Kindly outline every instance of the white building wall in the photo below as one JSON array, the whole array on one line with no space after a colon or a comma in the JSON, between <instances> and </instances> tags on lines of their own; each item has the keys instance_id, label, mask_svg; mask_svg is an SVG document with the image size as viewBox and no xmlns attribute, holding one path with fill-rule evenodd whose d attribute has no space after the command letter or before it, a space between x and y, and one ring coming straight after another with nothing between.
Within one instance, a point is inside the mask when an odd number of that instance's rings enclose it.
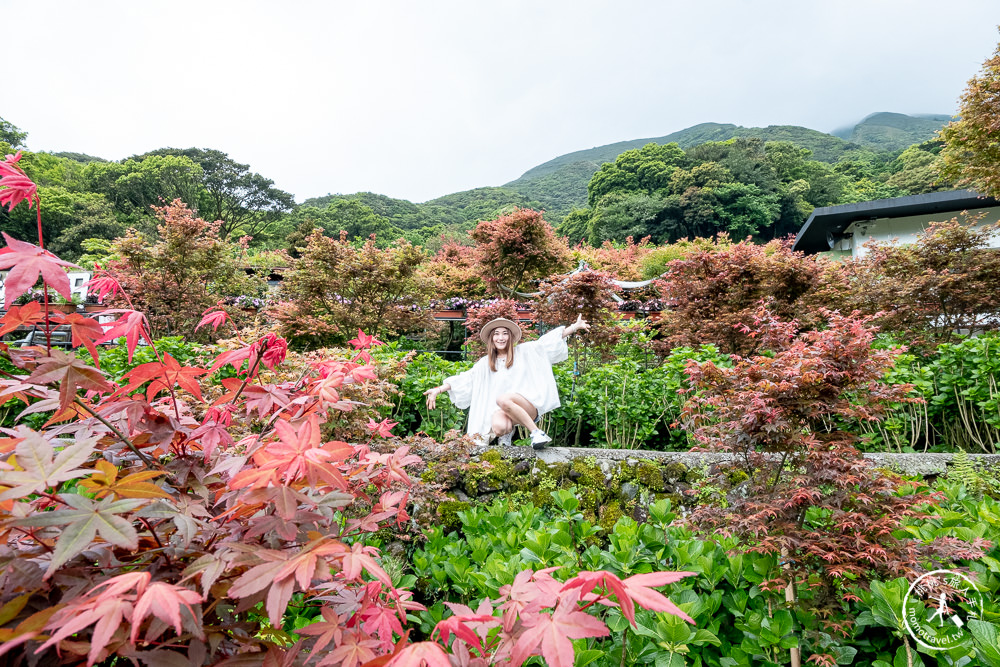
<instances>
[{"instance_id":1,"label":"white building wall","mask_svg":"<svg viewBox=\"0 0 1000 667\"><path fill-rule=\"evenodd\" d=\"M67 274L69 279L72 293L79 298L81 302L86 298L88 290L85 285L92 277L92 273L88 271L72 271ZM8 271L2 271L0 274L0 309L5 299L5 289L4 284Z\"/></svg>"},{"instance_id":2,"label":"white building wall","mask_svg":"<svg viewBox=\"0 0 1000 667\"><path fill-rule=\"evenodd\" d=\"M868 254L868 249L863 245L873 238L879 242L894 242L902 244L914 243L932 222L946 221L959 214L938 213L930 215L895 218L878 218L873 221L852 223L845 231L853 234L852 250L854 258L861 258ZM979 225L997 222L1000 218L1000 208L969 210L970 216L980 213L986 213ZM1000 248L1000 234L994 234L989 247Z\"/></svg>"}]
</instances>

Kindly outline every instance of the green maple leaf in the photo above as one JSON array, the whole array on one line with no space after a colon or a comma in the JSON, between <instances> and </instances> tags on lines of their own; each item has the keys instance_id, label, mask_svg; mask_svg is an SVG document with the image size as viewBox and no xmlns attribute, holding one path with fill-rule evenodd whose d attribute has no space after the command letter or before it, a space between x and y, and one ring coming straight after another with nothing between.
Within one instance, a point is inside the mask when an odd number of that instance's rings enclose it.
<instances>
[{"instance_id":1,"label":"green maple leaf","mask_svg":"<svg viewBox=\"0 0 1000 667\"><path fill-rule=\"evenodd\" d=\"M35 432L29 431L15 448L15 459L21 470L6 472L3 477L3 485L13 487L0 494L0 500L23 497L57 485L64 481L85 476L91 473L91 470L77 468L86 461L94 450L97 439L93 437L80 439L73 444L62 449L57 455L51 442Z\"/></svg>"},{"instance_id":2,"label":"green maple leaf","mask_svg":"<svg viewBox=\"0 0 1000 667\"><path fill-rule=\"evenodd\" d=\"M57 541L50 564L44 576L48 578L64 563L86 550L97 536L116 546L133 549L138 547L138 535L131 522L117 515L133 510L146 503L148 499L129 499L114 501L109 497L96 502L86 497L74 494L60 494L59 498L71 508L47 512L19 519L14 525L41 527L46 526L64 526Z\"/></svg>"}]
</instances>

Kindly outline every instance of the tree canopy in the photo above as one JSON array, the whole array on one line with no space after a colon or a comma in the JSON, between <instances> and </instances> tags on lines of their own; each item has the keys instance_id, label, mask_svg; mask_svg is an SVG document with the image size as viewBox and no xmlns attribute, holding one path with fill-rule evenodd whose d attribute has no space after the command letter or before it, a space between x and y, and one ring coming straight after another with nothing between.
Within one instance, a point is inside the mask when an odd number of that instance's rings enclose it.
<instances>
[{"instance_id":1,"label":"tree canopy","mask_svg":"<svg viewBox=\"0 0 1000 667\"><path fill-rule=\"evenodd\" d=\"M944 143L942 173L962 185L970 186L985 195L1000 197L1000 43L993 56L984 62L981 71L969 81L960 101L957 119L944 128L940 133Z\"/></svg>"}]
</instances>

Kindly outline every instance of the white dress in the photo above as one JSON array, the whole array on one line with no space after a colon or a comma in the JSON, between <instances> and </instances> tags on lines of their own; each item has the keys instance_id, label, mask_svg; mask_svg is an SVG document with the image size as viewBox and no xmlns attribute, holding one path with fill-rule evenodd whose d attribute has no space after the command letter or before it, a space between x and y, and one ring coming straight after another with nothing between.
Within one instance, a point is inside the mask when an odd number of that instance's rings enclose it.
<instances>
[{"instance_id":1,"label":"white dress","mask_svg":"<svg viewBox=\"0 0 1000 667\"><path fill-rule=\"evenodd\" d=\"M482 442L491 429L493 414L500 409L496 402L498 397L505 393L517 393L523 396L535 406L539 416L557 408L561 405L551 365L568 359L568 347L563 335L565 327L559 326L538 339L517 345L514 349L514 361L509 369L501 359L497 359L497 372L489 369L488 357L482 357L470 370L444 379L450 386L448 393L453 404L462 409L470 408L467 433Z\"/></svg>"}]
</instances>

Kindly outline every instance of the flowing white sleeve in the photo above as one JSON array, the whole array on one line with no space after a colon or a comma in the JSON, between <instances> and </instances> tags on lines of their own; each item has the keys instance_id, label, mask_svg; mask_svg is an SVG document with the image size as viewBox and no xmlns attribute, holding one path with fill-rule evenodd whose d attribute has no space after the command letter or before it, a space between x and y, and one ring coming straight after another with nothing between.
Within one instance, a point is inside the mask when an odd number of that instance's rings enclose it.
<instances>
[{"instance_id":1,"label":"flowing white sleeve","mask_svg":"<svg viewBox=\"0 0 1000 667\"><path fill-rule=\"evenodd\" d=\"M536 343L548 359L550 364L554 364L568 359L568 348L566 340L563 336L565 326L559 326L550 331L538 339Z\"/></svg>"},{"instance_id":2,"label":"flowing white sleeve","mask_svg":"<svg viewBox=\"0 0 1000 667\"><path fill-rule=\"evenodd\" d=\"M454 405L462 410L470 407L472 398L474 384L479 364L476 364L473 368L458 374L445 378L444 382L450 385L448 392L449 397Z\"/></svg>"}]
</instances>

